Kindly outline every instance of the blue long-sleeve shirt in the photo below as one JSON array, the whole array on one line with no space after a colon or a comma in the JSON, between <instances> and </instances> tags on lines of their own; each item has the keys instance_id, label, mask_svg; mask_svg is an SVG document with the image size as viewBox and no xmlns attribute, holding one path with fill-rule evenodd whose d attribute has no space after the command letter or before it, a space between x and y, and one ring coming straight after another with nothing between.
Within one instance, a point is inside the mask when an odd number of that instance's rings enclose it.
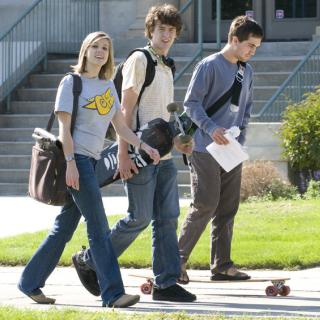
<instances>
[{"instance_id":1,"label":"blue long-sleeve shirt","mask_svg":"<svg viewBox=\"0 0 320 320\"><path fill-rule=\"evenodd\" d=\"M239 101L239 112L232 112L230 108L231 101L231 97L210 119L207 115L206 110L210 108L221 96L231 88L238 70L238 66L226 60L222 53L220 52L209 56L199 62L194 71L188 88L184 103L184 108L191 119L195 122L199 129L194 134L195 145L194 150L200 152L207 152L206 146L212 142L212 135L215 129L222 127L228 129L233 126L237 126L242 129L238 141L243 145L245 138L245 128L248 123L252 106L252 93L253 89L252 82L252 67L247 63Z\"/></svg>"}]
</instances>

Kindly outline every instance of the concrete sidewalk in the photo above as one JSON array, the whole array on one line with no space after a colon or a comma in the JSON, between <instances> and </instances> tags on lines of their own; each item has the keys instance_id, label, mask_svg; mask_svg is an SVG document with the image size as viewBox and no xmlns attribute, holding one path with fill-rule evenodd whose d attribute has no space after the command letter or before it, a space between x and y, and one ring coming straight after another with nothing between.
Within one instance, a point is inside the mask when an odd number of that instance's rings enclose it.
<instances>
[{"instance_id":1,"label":"concrete sidewalk","mask_svg":"<svg viewBox=\"0 0 320 320\"><path fill-rule=\"evenodd\" d=\"M48 229L52 227L55 218L59 212L59 207L52 206L43 204L34 200L29 197L0 197L0 205L2 216L0 227L0 238L26 232L34 232L39 230ZM103 201L105 209L107 215L122 214L126 214L128 206L128 201L126 197L103 197ZM187 206L191 200L185 199L180 199L180 206Z\"/></svg>"},{"instance_id":2,"label":"concrete sidewalk","mask_svg":"<svg viewBox=\"0 0 320 320\"><path fill-rule=\"evenodd\" d=\"M178 312L182 311L192 314L221 314L233 316L246 314L252 316L276 316L295 317L299 316L314 317L320 317L320 268L299 271L249 271L251 276L260 278L269 277L290 277L288 284L291 288L291 294L286 297L267 297L264 291L266 286L271 284L266 282L250 283L237 282L229 283L206 283L192 282L186 288L197 295L197 303L186 303L156 302L152 300L150 295L141 295L141 302L130 308L125 309L126 312L150 312L154 311L169 312ZM55 217L59 211L58 207L44 205L26 197L0 197L0 205L2 217L0 225L0 238L25 232L33 232L38 230L51 228ZM103 311L100 299L89 294L82 286L73 268L57 268L48 280L44 291L47 295L57 298L55 308L74 308L78 310ZM19 308L31 308L43 310L51 306L38 305L22 294L16 286L23 267L0 267L0 305L10 305ZM127 293L140 293L140 286L145 280L130 275L135 274L145 275L152 274L150 270L121 269ZM127 209L127 197L108 197L103 199L107 215L125 213ZM209 280L209 271L191 270L189 274L191 278L197 276L206 276ZM180 206L188 206L189 200L180 200Z\"/></svg>"},{"instance_id":3,"label":"concrete sidewalk","mask_svg":"<svg viewBox=\"0 0 320 320\"><path fill-rule=\"evenodd\" d=\"M250 283L239 282L227 283L205 283L193 282L185 287L197 295L197 302L190 303L156 302L149 295L142 295L139 303L129 308L118 310L122 312L163 312L167 313L174 312L185 312L189 314L221 314L229 316L249 315L255 317L273 316L292 317L302 316L307 317L320 317L320 293L319 289L320 277L320 268L291 272L287 271L248 271L252 276L261 278L268 277L288 277L292 278L287 282L291 289L290 295L286 297L279 296L273 297L267 297L264 292L265 287L270 284L266 282ZM56 299L55 308L65 308L90 311L103 311L100 298L90 295L82 286L73 268L57 268L49 278L44 289L45 294ZM52 306L40 305L35 303L19 291L16 286L23 267L0 267L0 305L8 305L20 308L28 308L42 310L52 308ZM130 275L135 274L142 275L151 274L150 270L121 269L127 293L140 294L140 286L145 280ZM209 276L209 271L191 270L189 274L191 278L195 276Z\"/></svg>"}]
</instances>

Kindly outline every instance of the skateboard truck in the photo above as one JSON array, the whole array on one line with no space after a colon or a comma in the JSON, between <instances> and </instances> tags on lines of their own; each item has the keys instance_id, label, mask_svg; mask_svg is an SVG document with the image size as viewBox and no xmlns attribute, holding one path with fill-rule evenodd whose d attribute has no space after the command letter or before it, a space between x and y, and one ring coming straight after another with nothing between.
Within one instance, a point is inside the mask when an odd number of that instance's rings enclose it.
<instances>
[{"instance_id":1,"label":"skateboard truck","mask_svg":"<svg viewBox=\"0 0 320 320\"><path fill-rule=\"evenodd\" d=\"M192 137L190 135L186 134L182 123L177 113L178 109L179 111L179 106L175 103L170 103L169 105L168 103L167 109L169 113L173 114L174 118L175 118L175 122L178 128L177 128L180 132L179 136L178 134L179 143L184 144L185 144L189 143L192 139Z\"/></svg>"}]
</instances>

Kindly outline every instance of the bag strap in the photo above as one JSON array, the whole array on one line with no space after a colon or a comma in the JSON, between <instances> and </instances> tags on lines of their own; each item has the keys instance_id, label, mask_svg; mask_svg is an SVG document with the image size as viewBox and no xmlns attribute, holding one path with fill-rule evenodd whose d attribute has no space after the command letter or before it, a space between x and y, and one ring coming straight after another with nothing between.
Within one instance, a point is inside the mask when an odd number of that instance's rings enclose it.
<instances>
[{"instance_id":1,"label":"bag strap","mask_svg":"<svg viewBox=\"0 0 320 320\"><path fill-rule=\"evenodd\" d=\"M211 106L206 111L207 115L210 117L216 113L229 99L231 96L231 104L238 106L239 102L239 99L242 88L242 83L244 78L244 74L246 66L245 62L237 61L238 69L234 81L230 89L226 92ZM190 130L194 131L198 128L196 124L193 122L190 128ZM183 161L185 165L188 165L188 161L186 156L187 155L183 154Z\"/></svg>"},{"instance_id":2,"label":"bag strap","mask_svg":"<svg viewBox=\"0 0 320 320\"><path fill-rule=\"evenodd\" d=\"M157 61L152 58L152 56L148 50L144 48L137 48L132 51L131 51L127 57L128 60L128 58L133 52L138 51L143 52L147 59L146 77L139 94L137 101L137 106L139 106L142 95L146 87L147 87L151 84L154 79L155 75L155 66L157 65ZM162 56L162 61L166 66L170 67L173 77L174 77L176 69L174 60L172 58L168 57L167 58L163 57ZM137 109L136 118L136 130L139 130L140 126L139 113Z\"/></svg>"},{"instance_id":3,"label":"bag strap","mask_svg":"<svg viewBox=\"0 0 320 320\"><path fill-rule=\"evenodd\" d=\"M82 89L82 82L80 76L76 74L72 73L67 73L73 76L73 105L71 120L71 135L73 134L75 123L76 118L78 109L79 99ZM53 109L50 116L46 129L49 133L51 131L55 118L55 114L54 109Z\"/></svg>"},{"instance_id":4,"label":"bag strap","mask_svg":"<svg viewBox=\"0 0 320 320\"><path fill-rule=\"evenodd\" d=\"M226 92L206 111L208 116L210 117L218 111L229 99L231 96L231 103L237 106L238 106L239 102L239 99L242 87L242 83L244 78L244 72L246 67L246 63L238 61L237 63L238 67L238 70L235 76L235 78L233 84L230 89Z\"/></svg>"}]
</instances>

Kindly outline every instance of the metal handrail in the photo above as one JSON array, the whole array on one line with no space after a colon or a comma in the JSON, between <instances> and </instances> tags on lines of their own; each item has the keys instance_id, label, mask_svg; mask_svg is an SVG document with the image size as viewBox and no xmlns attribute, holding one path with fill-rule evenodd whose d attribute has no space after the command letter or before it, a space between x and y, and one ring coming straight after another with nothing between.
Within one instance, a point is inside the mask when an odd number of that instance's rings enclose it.
<instances>
[{"instance_id":1,"label":"metal handrail","mask_svg":"<svg viewBox=\"0 0 320 320\"><path fill-rule=\"evenodd\" d=\"M311 91L320 84L320 40L318 40L311 48L307 54L294 69L293 71L258 113L251 115L251 118L255 119L255 121L275 121L273 122L281 121L281 115L288 104L300 102L304 97L305 93Z\"/></svg>"},{"instance_id":2,"label":"metal handrail","mask_svg":"<svg viewBox=\"0 0 320 320\"><path fill-rule=\"evenodd\" d=\"M6 112L10 112L10 96L12 92L27 75L37 65L47 57L48 53L73 53L78 51L84 37L89 33L99 29L99 0L80 0L76 1L72 0L38 0L32 4L0 38L0 58L2 62L0 66L0 103L6 99Z\"/></svg>"},{"instance_id":3,"label":"metal handrail","mask_svg":"<svg viewBox=\"0 0 320 320\"><path fill-rule=\"evenodd\" d=\"M197 10L198 14L197 21L198 27L197 25L198 37L198 48L196 52L189 61L181 70L180 72L176 74L176 75L174 79L175 84L183 75L187 70L194 62L198 57L202 57L203 51L203 19L202 4L202 0L197 0L198 5ZM195 0L190 0L180 9L179 13L182 14L189 8L194 1Z\"/></svg>"}]
</instances>

